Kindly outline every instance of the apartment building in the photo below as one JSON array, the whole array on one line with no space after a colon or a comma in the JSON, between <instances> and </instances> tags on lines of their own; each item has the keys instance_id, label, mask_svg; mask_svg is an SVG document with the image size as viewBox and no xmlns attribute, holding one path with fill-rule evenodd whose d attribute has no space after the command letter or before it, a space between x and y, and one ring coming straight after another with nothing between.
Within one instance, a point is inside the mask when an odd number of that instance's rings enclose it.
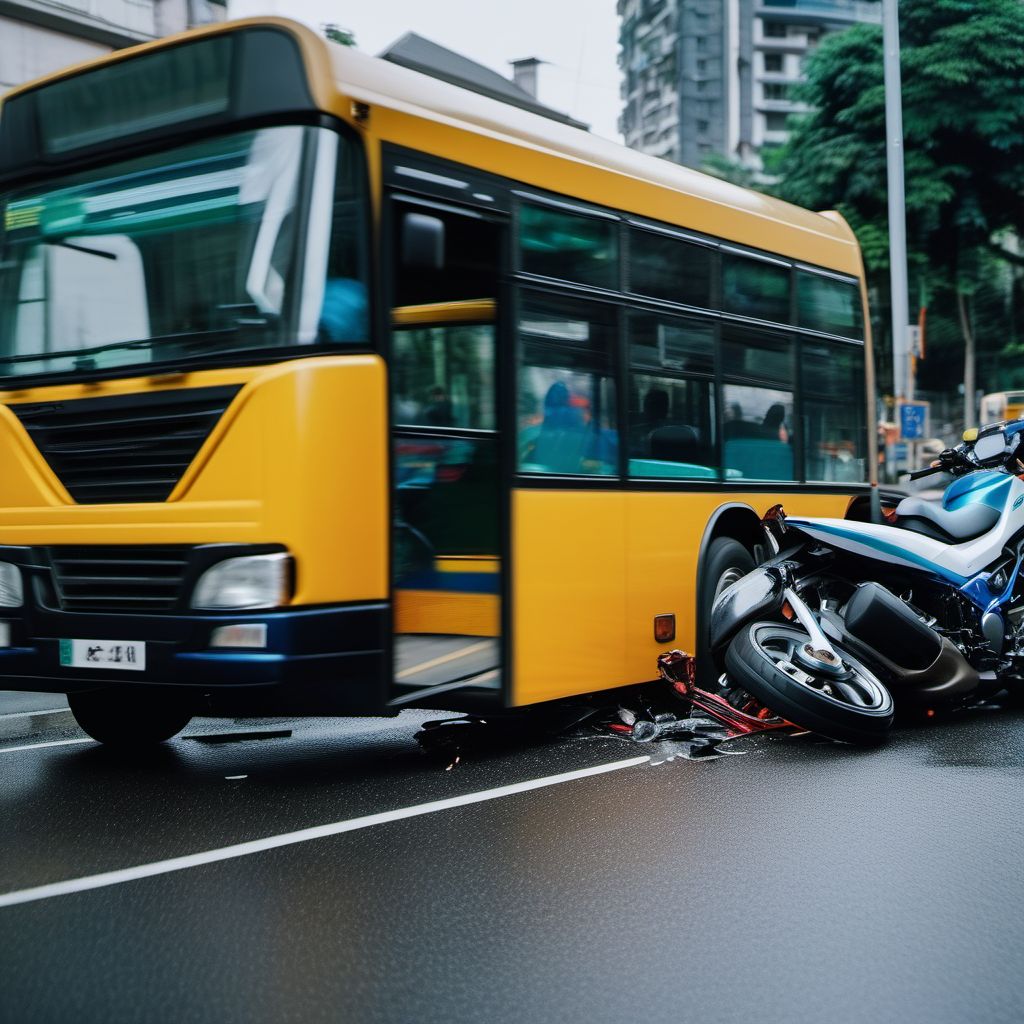
<instances>
[{"instance_id":1,"label":"apartment building","mask_svg":"<svg viewBox=\"0 0 1024 1024\"><path fill-rule=\"evenodd\" d=\"M119 48L147 41L195 26L225 20L226 0L59 0L0 0L0 94L26 81L74 63L96 57Z\"/></svg>"},{"instance_id":2,"label":"apartment building","mask_svg":"<svg viewBox=\"0 0 1024 1024\"><path fill-rule=\"evenodd\" d=\"M714 152L759 169L764 149L785 142L787 117L802 110L794 95L794 87L802 80L804 61L825 35L861 21L881 21L881 4L870 0L618 0L623 109L619 124L627 145L639 150L699 168Z\"/></svg>"}]
</instances>

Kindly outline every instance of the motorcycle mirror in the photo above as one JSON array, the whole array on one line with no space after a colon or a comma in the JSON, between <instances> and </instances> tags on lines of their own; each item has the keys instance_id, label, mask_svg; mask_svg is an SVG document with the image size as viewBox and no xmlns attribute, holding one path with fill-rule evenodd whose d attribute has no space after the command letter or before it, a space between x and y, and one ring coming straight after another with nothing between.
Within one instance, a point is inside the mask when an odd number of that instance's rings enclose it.
<instances>
[{"instance_id":1,"label":"motorcycle mirror","mask_svg":"<svg viewBox=\"0 0 1024 1024\"><path fill-rule=\"evenodd\" d=\"M975 444L974 451L975 456L979 461L984 462L1001 455L1006 452L1006 438L1001 430L978 439Z\"/></svg>"}]
</instances>

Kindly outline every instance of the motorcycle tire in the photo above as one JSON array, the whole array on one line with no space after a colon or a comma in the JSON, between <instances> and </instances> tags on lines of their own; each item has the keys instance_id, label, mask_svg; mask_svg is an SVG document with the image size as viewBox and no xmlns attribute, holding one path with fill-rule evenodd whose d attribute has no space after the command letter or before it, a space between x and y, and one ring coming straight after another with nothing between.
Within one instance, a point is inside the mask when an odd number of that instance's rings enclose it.
<instances>
[{"instance_id":1,"label":"motorcycle tire","mask_svg":"<svg viewBox=\"0 0 1024 1024\"><path fill-rule=\"evenodd\" d=\"M725 589L754 569L756 565L753 555L742 543L730 537L719 537L712 542L706 554L701 574L698 601L697 679L701 685L708 689L713 689L721 668L717 669L710 650L709 635L712 610L716 600Z\"/></svg>"},{"instance_id":2,"label":"motorcycle tire","mask_svg":"<svg viewBox=\"0 0 1024 1024\"><path fill-rule=\"evenodd\" d=\"M893 723L894 705L890 693L871 671L838 646L833 647L844 663L844 672L839 675L812 671L798 657L798 652L810 639L803 629L774 622L761 621L744 626L731 641L726 653L726 670L732 682L744 689L777 714L798 726L832 739L859 745L876 745L884 740Z\"/></svg>"}]
</instances>

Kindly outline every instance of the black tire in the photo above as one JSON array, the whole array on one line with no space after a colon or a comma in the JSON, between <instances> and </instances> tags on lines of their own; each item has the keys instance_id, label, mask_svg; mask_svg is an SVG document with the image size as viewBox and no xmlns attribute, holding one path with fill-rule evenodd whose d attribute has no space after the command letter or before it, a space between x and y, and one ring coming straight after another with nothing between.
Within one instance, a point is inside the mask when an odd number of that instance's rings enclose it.
<instances>
[{"instance_id":1,"label":"black tire","mask_svg":"<svg viewBox=\"0 0 1024 1024\"><path fill-rule=\"evenodd\" d=\"M725 659L730 681L746 690L773 711L794 724L833 739L860 745L874 745L883 741L893 723L894 705L889 692L870 670L839 647L833 644L849 673L837 679L826 674L815 674L792 663L794 646L806 643L809 637L804 630L771 622L757 622L742 628L729 644ZM779 664L788 664L795 669L792 675L783 670ZM828 694L818 687L829 684L833 692ZM814 681L809 683L795 678L798 674Z\"/></svg>"},{"instance_id":2,"label":"black tire","mask_svg":"<svg viewBox=\"0 0 1024 1024\"><path fill-rule=\"evenodd\" d=\"M703 688L714 689L719 671L710 652L709 636L712 608L718 596L726 587L754 569L756 565L753 555L743 544L731 537L719 537L712 541L706 553L701 572L698 605L697 681Z\"/></svg>"},{"instance_id":3,"label":"black tire","mask_svg":"<svg viewBox=\"0 0 1024 1024\"><path fill-rule=\"evenodd\" d=\"M163 694L148 692L142 689L116 689L68 694L68 703L79 726L92 738L106 745L122 748L142 748L165 742L182 731L193 717L181 704Z\"/></svg>"}]
</instances>

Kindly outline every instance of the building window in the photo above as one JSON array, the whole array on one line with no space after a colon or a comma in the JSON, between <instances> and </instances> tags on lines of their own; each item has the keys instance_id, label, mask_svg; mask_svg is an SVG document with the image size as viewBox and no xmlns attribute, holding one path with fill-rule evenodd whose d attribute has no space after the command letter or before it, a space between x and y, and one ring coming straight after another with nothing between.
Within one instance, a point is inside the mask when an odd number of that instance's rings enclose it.
<instances>
[{"instance_id":1,"label":"building window","mask_svg":"<svg viewBox=\"0 0 1024 1024\"><path fill-rule=\"evenodd\" d=\"M707 52L708 46L708 40L706 36L698 36L696 39L696 49L698 53L703 53Z\"/></svg>"},{"instance_id":2,"label":"building window","mask_svg":"<svg viewBox=\"0 0 1024 1024\"><path fill-rule=\"evenodd\" d=\"M775 53L764 54L764 71L770 73L781 73L784 69L784 55Z\"/></svg>"},{"instance_id":3,"label":"building window","mask_svg":"<svg viewBox=\"0 0 1024 1024\"><path fill-rule=\"evenodd\" d=\"M765 127L766 131L787 131L789 114L781 112L768 112L765 116Z\"/></svg>"},{"instance_id":4,"label":"building window","mask_svg":"<svg viewBox=\"0 0 1024 1024\"><path fill-rule=\"evenodd\" d=\"M765 100L783 101L788 99L789 87L787 83L765 83L763 86L763 94Z\"/></svg>"},{"instance_id":5,"label":"building window","mask_svg":"<svg viewBox=\"0 0 1024 1024\"><path fill-rule=\"evenodd\" d=\"M784 23L769 21L763 22L763 36L766 38L777 38L784 39L787 35L787 29Z\"/></svg>"},{"instance_id":6,"label":"building window","mask_svg":"<svg viewBox=\"0 0 1024 1024\"><path fill-rule=\"evenodd\" d=\"M697 129L698 133L706 133L709 131L710 127L709 121L701 119L697 121Z\"/></svg>"}]
</instances>

